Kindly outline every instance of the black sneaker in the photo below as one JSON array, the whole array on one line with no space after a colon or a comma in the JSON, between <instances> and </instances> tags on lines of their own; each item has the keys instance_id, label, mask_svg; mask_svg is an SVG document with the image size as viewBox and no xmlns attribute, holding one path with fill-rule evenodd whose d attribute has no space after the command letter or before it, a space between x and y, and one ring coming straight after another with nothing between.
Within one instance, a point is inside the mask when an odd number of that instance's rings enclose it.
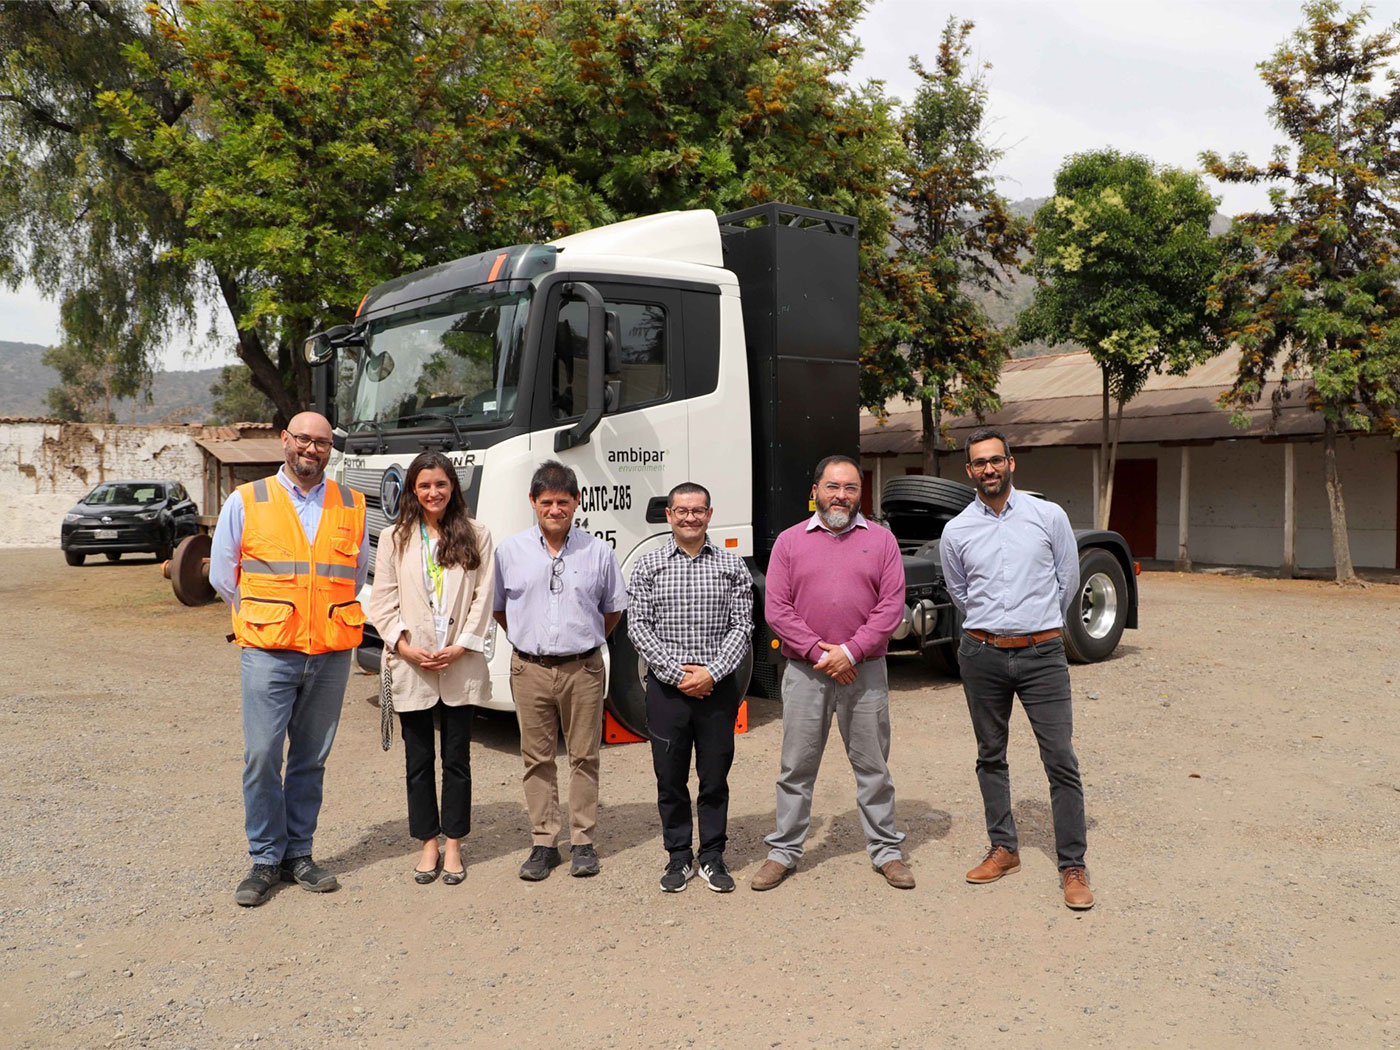
<instances>
[{"instance_id":1,"label":"black sneaker","mask_svg":"<svg viewBox=\"0 0 1400 1050\"><path fill-rule=\"evenodd\" d=\"M280 867L281 879L286 882L296 882L308 891L321 893L336 891L339 885L335 875L315 864L310 855L282 860Z\"/></svg>"},{"instance_id":2,"label":"black sneaker","mask_svg":"<svg viewBox=\"0 0 1400 1050\"><path fill-rule=\"evenodd\" d=\"M678 893L685 890L690 879L694 876L695 872L691 859L684 857L675 857L670 860L660 880L660 886L663 891L670 893Z\"/></svg>"},{"instance_id":3,"label":"black sneaker","mask_svg":"<svg viewBox=\"0 0 1400 1050\"><path fill-rule=\"evenodd\" d=\"M278 865L262 864L254 864L248 877L243 880L236 889L235 898L237 904L246 907L255 907L263 903L279 880L280 874Z\"/></svg>"},{"instance_id":4,"label":"black sneaker","mask_svg":"<svg viewBox=\"0 0 1400 1050\"><path fill-rule=\"evenodd\" d=\"M735 888L735 882L722 858L709 859L700 863L700 874L711 890L720 893L732 892Z\"/></svg>"},{"instance_id":5,"label":"black sneaker","mask_svg":"<svg viewBox=\"0 0 1400 1050\"><path fill-rule=\"evenodd\" d=\"M541 881L547 878L552 868L559 866L562 862L562 858L558 849L553 846L543 846L537 845L532 847L530 854L519 870L519 876L522 880L531 881Z\"/></svg>"},{"instance_id":6,"label":"black sneaker","mask_svg":"<svg viewBox=\"0 0 1400 1050\"><path fill-rule=\"evenodd\" d=\"M576 877L589 877L597 875L600 870L599 860L595 847L591 844L580 844L572 847L572 858L570 875Z\"/></svg>"}]
</instances>

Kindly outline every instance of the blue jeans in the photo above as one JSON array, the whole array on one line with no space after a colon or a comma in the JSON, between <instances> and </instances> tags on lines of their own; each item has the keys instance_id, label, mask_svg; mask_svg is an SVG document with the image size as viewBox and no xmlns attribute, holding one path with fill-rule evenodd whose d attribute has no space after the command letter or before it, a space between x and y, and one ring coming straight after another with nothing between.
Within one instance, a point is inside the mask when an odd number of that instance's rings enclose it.
<instances>
[{"instance_id":1,"label":"blue jeans","mask_svg":"<svg viewBox=\"0 0 1400 1050\"><path fill-rule=\"evenodd\" d=\"M322 799L324 769L337 729L350 667L350 650L309 655L295 651L244 648L241 655L242 713L245 743L243 784L245 823L250 855L256 864L269 864L310 855ZM286 771L283 777L284 746L286 753Z\"/></svg>"}]
</instances>

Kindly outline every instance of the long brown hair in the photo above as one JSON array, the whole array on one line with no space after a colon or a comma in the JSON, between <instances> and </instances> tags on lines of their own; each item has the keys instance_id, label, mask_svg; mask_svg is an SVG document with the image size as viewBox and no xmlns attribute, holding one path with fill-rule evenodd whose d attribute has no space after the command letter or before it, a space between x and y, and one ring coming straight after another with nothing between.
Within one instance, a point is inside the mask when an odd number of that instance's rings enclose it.
<instances>
[{"instance_id":1,"label":"long brown hair","mask_svg":"<svg viewBox=\"0 0 1400 1050\"><path fill-rule=\"evenodd\" d=\"M459 478L453 465L440 451L426 451L415 457L408 467L400 500L399 519L394 532L395 541L400 551L404 550L409 537L425 519L423 509L416 494L416 480L423 471L434 468L442 470L450 482L451 492L439 524L440 536L437 555L437 562L444 567L459 566L468 571L477 569L482 562L470 511L461 492Z\"/></svg>"}]
</instances>

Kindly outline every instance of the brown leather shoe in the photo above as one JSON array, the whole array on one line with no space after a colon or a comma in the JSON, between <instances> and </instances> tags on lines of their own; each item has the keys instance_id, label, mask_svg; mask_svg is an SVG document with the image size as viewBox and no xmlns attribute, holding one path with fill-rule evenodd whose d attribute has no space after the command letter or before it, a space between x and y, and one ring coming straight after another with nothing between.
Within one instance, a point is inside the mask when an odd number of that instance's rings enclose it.
<instances>
[{"instance_id":1,"label":"brown leather shoe","mask_svg":"<svg viewBox=\"0 0 1400 1050\"><path fill-rule=\"evenodd\" d=\"M1020 871L1019 853L1008 850L1001 846L993 846L988 851L984 860L965 875L966 881L975 884L983 884L993 882L1007 875Z\"/></svg>"},{"instance_id":2,"label":"brown leather shoe","mask_svg":"<svg viewBox=\"0 0 1400 1050\"><path fill-rule=\"evenodd\" d=\"M777 886L795 870L769 858L754 875L750 881L751 889L758 891L768 890Z\"/></svg>"},{"instance_id":3,"label":"brown leather shoe","mask_svg":"<svg viewBox=\"0 0 1400 1050\"><path fill-rule=\"evenodd\" d=\"M902 859L894 859L875 869L881 874L892 887L903 889L911 889L915 887L915 880L911 870Z\"/></svg>"},{"instance_id":4,"label":"brown leather shoe","mask_svg":"<svg viewBox=\"0 0 1400 1050\"><path fill-rule=\"evenodd\" d=\"M1095 902L1093 894L1088 883L1085 867L1067 867L1060 872L1065 905L1073 910L1086 910L1092 908Z\"/></svg>"}]
</instances>

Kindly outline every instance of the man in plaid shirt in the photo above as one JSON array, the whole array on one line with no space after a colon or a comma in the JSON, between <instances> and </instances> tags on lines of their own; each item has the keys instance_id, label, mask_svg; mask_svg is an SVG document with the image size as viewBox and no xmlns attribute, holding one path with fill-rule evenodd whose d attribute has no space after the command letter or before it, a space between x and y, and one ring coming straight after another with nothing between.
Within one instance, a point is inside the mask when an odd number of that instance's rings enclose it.
<instances>
[{"instance_id":1,"label":"man in plaid shirt","mask_svg":"<svg viewBox=\"0 0 1400 1050\"><path fill-rule=\"evenodd\" d=\"M665 545L640 557L629 583L628 634L648 668L646 700L664 846L670 858L659 885L666 892L682 892L695 872L692 844L692 813L688 782L692 747L698 772L699 872L713 891L727 893L736 886L724 862L729 794L727 779L734 755L734 725L742 698L734 674L750 646L753 606L751 573L739 557L719 548L706 537L712 511L708 489L685 482L669 491L666 515L673 534Z\"/></svg>"}]
</instances>

